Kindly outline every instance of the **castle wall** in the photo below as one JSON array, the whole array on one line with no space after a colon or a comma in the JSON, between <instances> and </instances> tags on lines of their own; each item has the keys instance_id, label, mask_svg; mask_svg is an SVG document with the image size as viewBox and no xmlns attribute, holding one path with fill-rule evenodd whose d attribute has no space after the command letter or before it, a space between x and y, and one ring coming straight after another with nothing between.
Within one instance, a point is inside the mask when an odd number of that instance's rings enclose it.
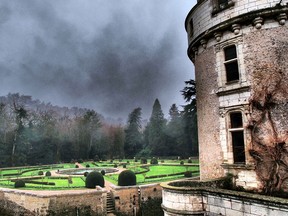
<instances>
[{"instance_id":1,"label":"castle wall","mask_svg":"<svg viewBox=\"0 0 288 216\"><path fill-rule=\"evenodd\" d=\"M64 191L32 191L16 190L2 189L0 193L0 202L6 207L8 211L14 213L10 215L12 215L18 212L26 212L23 214L27 216L38 215L36 216L46 215L50 213L61 215L66 215L79 213L79 214L88 212L92 215L96 215L98 214L102 215L106 214L106 191L99 188L98 190Z\"/></svg>"},{"instance_id":2,"label":"castle wall","mask_svg":"<svg viewBox=\"0 0 288 216\"><path fill-rule=\"evenodd\" d=\"M196 58L195 65L197 69L196 77L197 85L197 98L202 98L203 100L197 100L197 114L198 122L202 123L198 124L199 150L200 169L200 173L201 179L210 178L216 178L223 175L223 170L220 165L222 164L222 156L223 152L220 145L219 134L219 109L218 111L219 103L218 96L214 93L218 90L217 81L217 74L215 70L216 60L213 53L214 53L213 46L204 51L201 55Z\"/></svg>"},{"instance_id":3,"label":"castle wall","mask_svg":"<svg viewBox=\"0 0 288 216\"><path fill-rule=\"evenodd\" d=\"M288 215L288 204L287 199L277 198L272 199L269 197L258 195L241 192L230 191L226 190L207 188L174 187L166 184L162 184L163 188L163 201L162 206L165 216L196 215L208 215L212 216L216 215L237 216L244 215L255 216L266 215L273 216Z\"/></svg>"},{"instance_id":4,"label":"castle wall","mask_svg":"<svg viewBox=\"0 0 288 216\"><path fill-rule=\"evenodd\" d=\"M118 212L124 213L130 215L134 215L134 213L139 213L141 205L141 203L146 201L150 199L159 198L163 197L162 196L162 189L159 184L148 184L150 185L136 186L125 186L127 187L121 186L122 187L117 186L113 187L112 191L115 201L115 210Z\"/></svg>"},{"instance_id":5,"label":"castle wall","mask_svg":"<svg viewBox=\"0 0 288 216\"><path fill-rule=\"evenodd\" d=\"M247 189L260 189L264 186L263 179L267 179L268 175L263 176L261 170L273 170L273 164L256 161L255 157L262 151L264 161L271 161L278 148L283 148L283 152L288 139L287 130L288 89L287 80L287 28L288 0L279 1L275 0L231 0L223 7L218 4L218 0L199 0L197 4L189 13L185 22L189 42L188 55L195 65L197 88L197 102L200 163L200 175L201 179L217 178L231 172L235 177L236 184ZM229 80L228 76L231 71L226 68L232 62L237 62L238 78ZM241 125L236 128L232 127L234 113L241 115ZM226 50L232 47L235 51L235 55L231 60L226 58ZM269 108L262 112L255 105L256 100L263 106L269 102ZM284 158L284 163L288 164L287 157L281 153L277 153L277 157ZM264 150L257 140L261 140L270 150ZM281 181L285 179L285 174L280 171ZM270 114L268 120L263 117L265 112ZM243 134L243 141L238 142L240 134ZM256 125L257 130L251 130ZM240 147L236 146L237 141Z\"/></svg>"},{"instance_id":6,"label":"castle wall","mask_svg":"<svg viewBox=\"0 0 288 216\"><path fill-rule=\"evenodd\" d=\"M215 0L205 0L201 1L191 10L186 19L186 26L188 31L190 31L188 22L193 18L194 26L193 34L191 37L188 33L188 40L189 44L203 33L212 28L224 22L228 21L232 18L255 11L255 10L259 10L267 8L274 7L279 3L279 0L232 0L234 6L228 9L215 14L214 16L211 16L211 13L213 13L213 9ZM282 0L282 5L288 4L288 0Z\"/></svg>"}]
</instances>

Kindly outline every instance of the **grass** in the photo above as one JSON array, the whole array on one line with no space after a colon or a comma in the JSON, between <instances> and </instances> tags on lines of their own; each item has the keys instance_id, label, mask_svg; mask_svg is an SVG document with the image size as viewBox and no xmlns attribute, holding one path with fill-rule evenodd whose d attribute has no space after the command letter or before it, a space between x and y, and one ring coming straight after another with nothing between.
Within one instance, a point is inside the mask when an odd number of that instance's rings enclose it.
<instances>
[{"instance_id":1,"label":"grass","mask_svg":"<svg viewBox=\"0 0 288 216\"><path fill-rule=\"evenodd\" d=\"M183 172L188 171L193 171L193 176L199 175L199 167L195 163L198 164L199 161L193 160L194 164L188 163L188 160L183 160L185 165L180 165L180 160L165 160L161 163L162 160L158 160L159 165L150 165L150 160L148 160L148 164L140 164L140 162L136 162L132 159L128 160L124 160L120 161L118 160L93 163L95 162L86 162L81 164L85 167L89 163L90 168L97 167L114 167L114 164L117 164L119 168L123 168L123 164L126 164L126 168L131 170L135 172L144 172L136 175L137 180L137 184L157 183L158 182L169 181L184 178ZM55 176L49 177L41 176L37 175L40 170L44 172L61 169L75 168L75 164L71 163L64 163L66 164L48 165L44 166L26 167L10 168L0 169L0 186L8 188L14 188L15 183L10 180L25 177L37 177L40 179L35 179L32 181L45 182L54 182L56 186L49 185L26 183L26 187L23 189L34 190L32 189L41 190L47 190L79 188L85 188L85 177L83 176L72 177L72 184L68 184L68 174L66 178L58 178ZM118 180L118 174L112 174L110 175L104 175L105 180L109 181L117 186ZM171 174L174 176L162 176L165 175L169 175ZM149 171L145 172L148 167L149 167ZM7 174L12 176L2 176ZM148 178L152 176L154 178ZM145 166L146 168L142 168Z\"/></svg>"}]
</instances>

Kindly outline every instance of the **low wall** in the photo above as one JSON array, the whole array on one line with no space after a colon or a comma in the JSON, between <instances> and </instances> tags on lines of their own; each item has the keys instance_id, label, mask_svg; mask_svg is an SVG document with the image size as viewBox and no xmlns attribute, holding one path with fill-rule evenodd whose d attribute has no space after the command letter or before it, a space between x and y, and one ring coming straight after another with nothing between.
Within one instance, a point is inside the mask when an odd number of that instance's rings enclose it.
<instances>
[{"instance_id":1,"label":"low wall","mask_svg":"<svg viewBox=\"0 0 288 216\"><path fill-rule=\"evenodd\" d=\"M280 198L265 196L243 192L220 189L216 189L205 187L183 187L171 186L171 183L165 183L161 184L163 189L162 194L162 206L165 216L190 215L212 215L241 216L245 215L250 216L280 216L288 215L288 200Z\"/></svg>"},{"instance_id":2,"label":"low wall","mask_svg":"<svg viewBox=\"0 0 288 216\"><path fill-rule=\"evenodd\" d=\"M114 197L115 201L115 211L123 213L129 215L138 215L140 211L141 207L141 203L151 199L157 198L161 198L162 196L162 187L158 184L148 184L150 185L136 186L112 186L112 190L111 191Z\"/></svg>"},{"instance_id":3,"label":"low wall","mask_svg":"<svg viewBox=\"0 0 288 216\"><path fill-rule=\"evenodd\" d=\"M51 215L75 215L79 214L100 215L106 215L106 205L107 195L106 191L99 187L97 189L91 190L92 189L82 190L71 190L67 191L63 190L59 191L30 191L24 190L4 189L0 189L0 211L6 212L7 215L23 215L28 216L33 215L42 216L50 214Z\"/></svg>"}]
</instances>

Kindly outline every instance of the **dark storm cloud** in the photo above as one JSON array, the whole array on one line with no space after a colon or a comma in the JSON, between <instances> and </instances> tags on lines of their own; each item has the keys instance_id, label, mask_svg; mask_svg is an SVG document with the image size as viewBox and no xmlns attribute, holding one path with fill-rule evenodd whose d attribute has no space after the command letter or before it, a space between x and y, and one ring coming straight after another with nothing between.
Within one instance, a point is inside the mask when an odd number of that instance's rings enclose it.
<instances>
[{"instance_id":1,"label":"dark storm cloud","mask_svg":"<svg viewBox=\"0 0 288 216\"><path fill-rule=\"evenodd\" d=\"M159 98L164 111L167 112L172 103L184 103L180 91L184 86L184 81L192 77L192 65L186 56L186 38L183 25L185 16L193 3L185 3L186 9L181 9L182 4L172 0L81 0L61 0L57 1L17 0L2 0L0 4L0 73L1 77L0 86L1 96L10 92L18 92L31 95L36 98L60 105L93 108L104 115L116 117L120 116L125 118L136 107L141 106L145 115L149 115L155 98Z\"/></svg>"}]
</instances>

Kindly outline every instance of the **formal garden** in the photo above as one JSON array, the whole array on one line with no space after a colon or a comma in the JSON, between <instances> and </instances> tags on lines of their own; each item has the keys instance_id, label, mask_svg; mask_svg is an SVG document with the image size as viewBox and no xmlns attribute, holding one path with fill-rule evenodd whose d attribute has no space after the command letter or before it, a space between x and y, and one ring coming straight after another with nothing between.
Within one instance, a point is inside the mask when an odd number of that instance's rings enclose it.
<instances>
[{"instance_id":1,"label":"formal garden","mask_svg":"<svg viewBox=\"0 0 288 216\"><path fill-rule=\"evenodd\" d=\"M178 159L170 160L151 158L153 159L140 158L142 159L138 159L101 161L80 161L69 163L21 167L7 168L0 168L0 187L9 188L19 188L29 190L59 190L93 188L97 185L104 186L104 180L115 185L125 186L128 185L140 185L174 180L198 176L199 172L198 160L187 159L185 160Z\"/></svg>"}]
</instances>

